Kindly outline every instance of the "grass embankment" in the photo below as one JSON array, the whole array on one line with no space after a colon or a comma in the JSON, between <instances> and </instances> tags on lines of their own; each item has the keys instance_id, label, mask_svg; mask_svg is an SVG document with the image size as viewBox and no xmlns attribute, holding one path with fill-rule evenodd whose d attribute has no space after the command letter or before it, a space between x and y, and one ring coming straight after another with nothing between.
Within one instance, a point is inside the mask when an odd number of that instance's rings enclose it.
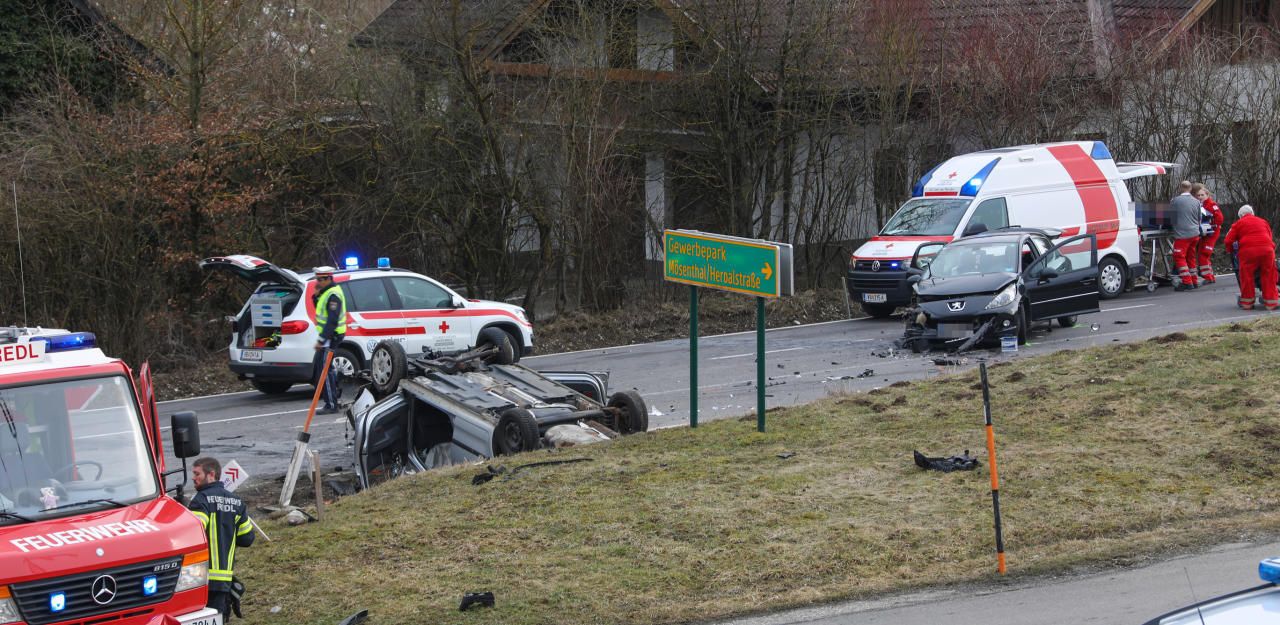
<instances>
[{"instance_id":1,"label":"grass embankment","mask_svg":"<svg viewBox=\"0 0 1280 625\"><path fill-rule=\"evenodd\" d=\"M332 623L363 607L377 624L422 623L663 623L704 619L995 576L991 508L977 371L770 412L768 434L754 432L754 418L651 433L599 446L529 454L494 461L507 466L551 458L590 457L594 462L535 468L479 486L470 483L482 467L460 467L402 479L331 505L326 522L297 528L267 525L275 541L242 551L236 567L248 580L247 617L257 623ZM1074 566L1115 563L1280 528L1273 464L1280 447L1280 368L1280 320L1269 319L1137 343L1054 354L990 368L1008 560L1012 577ZM984 461L979 471L944 474L919 470L911 461L913 447L935 456L971 450ZM498 607L458 613L465 591L494 591Z\"/></svg>"}]
</instances>

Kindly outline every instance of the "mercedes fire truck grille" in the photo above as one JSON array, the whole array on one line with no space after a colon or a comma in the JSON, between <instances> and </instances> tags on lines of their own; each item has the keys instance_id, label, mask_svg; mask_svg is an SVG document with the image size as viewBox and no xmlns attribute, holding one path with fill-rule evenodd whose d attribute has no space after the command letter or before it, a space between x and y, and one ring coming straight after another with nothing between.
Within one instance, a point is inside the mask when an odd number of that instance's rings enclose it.
<instances>
[{"instance_id":1,"label":"mercedes fire truck grille","mask_svg":"<svg viewBox=\"0 0 1280 625\"><path fill-rule=\"evenodd\" d=\"M173 595L181 568L181 558L177 557L82 573L51 579L35 581L11 585L12 595L24 620L30 625L38 625L85 618L167 601ZM148 577L156 577L154 593L148 595L144 590ZM54 606L61 606L60 610L54 612Z\"/></svg>"}]
</instances>

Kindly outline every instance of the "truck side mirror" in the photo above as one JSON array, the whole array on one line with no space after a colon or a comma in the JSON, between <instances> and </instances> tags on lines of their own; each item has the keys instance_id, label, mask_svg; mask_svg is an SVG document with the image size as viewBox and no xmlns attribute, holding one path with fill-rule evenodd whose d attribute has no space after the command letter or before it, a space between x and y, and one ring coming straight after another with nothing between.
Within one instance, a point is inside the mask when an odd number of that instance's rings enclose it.
<instances>
[{"instance_id":1,"label":"truck side mirror","mask_svg":"<svg viewBox=\"0 0 1280 625\"><path fill-rule=\"evenodd\" d=\"M915 284L919 283L922 279L922 275L917 273L918 274L913 274L908 276L906 282L909 284Z\"/></svg>"},{"instance_id":2,"label":"truck side mirror","mask_svg":"<svg viewBox=\"0 0 1280 625\"><path fill-rule=\"evenodd\" d=\"M184 459L197 456L200 452L200 440L197 414L193 411L184 411L173 414L171 418L171 428L174 456Z\"/></svg>"}]
</instances>

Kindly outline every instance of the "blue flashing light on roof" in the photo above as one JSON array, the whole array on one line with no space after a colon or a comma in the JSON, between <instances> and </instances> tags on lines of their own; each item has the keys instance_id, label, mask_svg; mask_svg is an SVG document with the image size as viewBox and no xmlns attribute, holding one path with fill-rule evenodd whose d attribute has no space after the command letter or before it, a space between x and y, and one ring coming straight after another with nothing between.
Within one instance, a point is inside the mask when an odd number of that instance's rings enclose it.
<instances>
[{"instance_id":1,"label":"blue flashing light on roof","mask_svg":"<svg viewBox=\"0 0 1280 625\"><path fill-rule=\"evenodd\" d=\"M1276 584L1280 582L1280 558L1268 558L1259 562L1259 577L1265 582Z\"/></svg>"},{"instance_id":2,"label":"blue flashing light on roof","mask_svg":"<svg viewBox=\"0 0 1280 625\"><path fill-rule=\"evenodd\" d=\"M912 187L912 197L922 197L924 194L924 188L934 172L939 168L941 164L938 164L924 174Z\"/></svg>"},{"instance_id":3,"label":"blue flashing light on roof","mask_svg":"<svg viewBox=\"0 0 1280 625\"><path fill-rule=\"evenodd\" d=\"M63 351L72 351L82 349L88 349L96 347L96 336L89 332L79 332L62 335L32 337L32 342L37 340L46 342L46 353L51 353Z\"/></svg>"},{"instance_id":4,"label":"blue flashing light on roof","mask_svg":"<svg viewBox=\"0 0 1280 625\"><path fill-rule=\"evenodd\" d=\"M345 258L345 269L359 269L359 261L358 257L354 256L349 256Z\"/></svg>"},{"instance_id":5,"label":"blue flashing light on roof","mask_svg":"<svg viewBox=\"0 0 1280 625\"><path fill-rule=\"evenodd\" d=\"M962 186L958 194L960 196L966 196L971 197L977 195L980 189L1000 159L996 158L980 170Z\"/></svg>"},{"instance_id":6,"label":"blue flashing light on roof","mask_svg":"<svg viewBox=\"0 0 1280 625\"><path fill-rule=\"evenodd\" d=\"M1102 141L1095 141L1091 151L1091 157L1095 160L1110 160L1113 158L1108 149Z\"/></svg>"},{"instance_id":7,"label":"blue flashing light on roof","mask_svg":"<svg viewBox=\"0 0 1280 625\"><path fill-rule=\"evenodd\" d=\"M379 257L377 260L377 267L380 269L388 269L391 267L390 262L388 257Z\"/></svg>"}]
</instances>

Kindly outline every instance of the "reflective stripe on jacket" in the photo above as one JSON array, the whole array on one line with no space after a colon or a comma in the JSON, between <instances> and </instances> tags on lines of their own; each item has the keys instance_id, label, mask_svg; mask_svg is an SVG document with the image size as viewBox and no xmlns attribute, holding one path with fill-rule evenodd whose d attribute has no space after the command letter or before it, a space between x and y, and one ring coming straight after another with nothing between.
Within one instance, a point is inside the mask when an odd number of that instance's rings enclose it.
<instances>
[{"instance_id":1,"label":"reflective stripe on jacket","mask_svg":"<svg viewBox=\"0 0 1280 625\"><path fill-rule=\"evenodd\" d=\"M236 546L247 547L253 543L254 533L243 500L228 491L219 480L199 487L189 506L192 512L201 522L204 527L209 549L209 591L228 591L232 579Z\"/></svg>"},{"instance_id":2,"label":"reflective stripe on jacket","mask_svg":"<svg viewBox=\"0 0 1280 625\"><path fill-rule=\"evenodd\" d=\"M334 338L334 334L345 334L347 310L344 291L336 284L319 295L316 301L316 316L317 330L322 340Z\"/></svg>"}]
</instances>

